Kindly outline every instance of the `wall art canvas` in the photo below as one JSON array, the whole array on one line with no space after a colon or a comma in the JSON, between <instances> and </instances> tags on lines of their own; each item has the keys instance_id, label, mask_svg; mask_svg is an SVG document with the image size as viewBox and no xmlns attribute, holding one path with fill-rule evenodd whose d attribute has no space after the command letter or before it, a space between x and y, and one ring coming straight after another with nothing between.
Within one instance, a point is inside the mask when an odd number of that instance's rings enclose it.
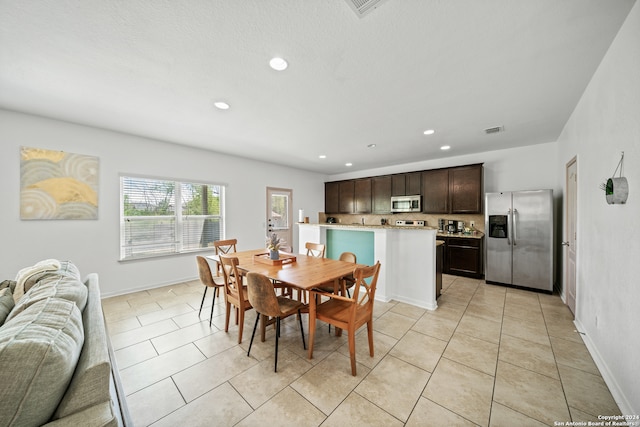
<instances>
[{"instance_id":1,"label":"wall art canvas","mask_svg":"<svg viewBox=\"0 0 640 427\"><path fill-rule=\"evenodd\" d=\"M98 157L37 148L21 147L20 159L20 179L21 189L20 210L21 220L86 219L98 219L98 181L99 161Z\"/></svg>"}]
</instances>

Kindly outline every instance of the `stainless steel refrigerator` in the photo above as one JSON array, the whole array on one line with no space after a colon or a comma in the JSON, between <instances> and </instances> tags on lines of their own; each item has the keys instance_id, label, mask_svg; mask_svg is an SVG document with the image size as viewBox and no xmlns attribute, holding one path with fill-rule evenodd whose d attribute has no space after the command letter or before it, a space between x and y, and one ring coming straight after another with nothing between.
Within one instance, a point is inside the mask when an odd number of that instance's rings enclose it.
<instances>
[{"instance_id":1,"label":"stainless steel refrigerator","mask_svg":"<svg viewBox=\"0 0 640 427\"><path fill-rule=\"evenodd\" d=\"M554 283L554 262L553 239L554 224L553 207L553 190L535 190L529 191L486 193L485 214L486 263L485 278L487 283L503 284L552 292Z\"/></svg>"}]
</instances>

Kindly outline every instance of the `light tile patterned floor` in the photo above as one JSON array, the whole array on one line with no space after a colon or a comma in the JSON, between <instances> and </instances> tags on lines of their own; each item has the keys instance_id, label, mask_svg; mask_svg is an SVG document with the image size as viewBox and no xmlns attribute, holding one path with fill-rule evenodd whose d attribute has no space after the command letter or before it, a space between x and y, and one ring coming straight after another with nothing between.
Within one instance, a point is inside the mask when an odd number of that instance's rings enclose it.
<instances>
[{"instance_id":1,"label":"light tile patterned floor","mask_svg":"<svg viewBox=\"0 0 640 427\"><path fill-rule=\"evenodd\" d=\"M351 376L346 333L341 338L329 333L326 324L318 323L314 359L309 360L301 342L298 325L293 317L285 320L280 343L278 373L273 372L274 334L270 329L265 343L256 338L249 358L246 354L255 318L253 310L247 313L242 344L237 344L237 327L233 322L228 334L224 332L224 300L217 299L210 328L211 291L199 318L198 311L204 287L196 281L105 299L103 305L131 415L136 426L349 426L460 426L553 425L555 421L597 421L597 416L619 414L619 410L579 335L575 332L571 314L559 297L486 284L482 281L445 275L438 309L432 312L402 303L376 301L374 327L375 357L369 357L365 327L357 336L358 376ZM307 337L307 315L303 315Z\"/></svg>"}]
</instances>

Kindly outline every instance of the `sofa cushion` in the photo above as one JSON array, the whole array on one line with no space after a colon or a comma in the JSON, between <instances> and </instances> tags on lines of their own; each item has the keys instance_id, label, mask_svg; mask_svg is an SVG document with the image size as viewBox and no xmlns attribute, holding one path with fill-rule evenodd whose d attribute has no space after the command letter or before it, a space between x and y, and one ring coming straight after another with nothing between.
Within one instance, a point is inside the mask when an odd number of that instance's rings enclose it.
<instances>
[{"instance_id":1,"label":"sofa cushion","mask_svg":"<svg viewBox=\"0 0 640 427\"><path fill-rule=\"evenodd\" d=\"M32 285L38 280L37 277L40 273L52 270L58 270L60 267L60 261L53 259L47 259L39 262L34 265L23 268L17 273L16 278L17 283L14 292L14 299L16 303L29 289L30 285Z\"/></svg>"},{"instance_id":2,"label":"sofa cushion","mask_svg":"<svg viewBox=\"0 0 640 427\"><path fill-rule=\"evenodd\" d=\"M0 289L0 326L3 325L8 315L14 307L14 302L12 293L11 288L8 287Z\"/></svg>"},{"instance_id":3,"label":"sofa cushion","mask_svg":"<svg viewBox=\"0 0 640 427\"><path fill-rule=\"evenodd\" d=\"M81 281L79 270L71 263L66 261L61 263L60 270L43 272L38 274L38 281L32 286L28 290L17 302L14 308L6 320L7 321L20 315L23 311L36 302L49 298L58 298L67 300L75 303L82 312L85 308L88 292L85 284Z\"/></svg>"},{"instance_id":4,"label":"sofa cushion","mask_svg":"<svg viewBox=\"0 0 640 427\"><path fill-rule=\"evenodd\" d=\"M84 340L84 335L81 312L74 302L61 299L49 298L35 302L24 310L21 315L6 321L0 330L0 414L4 425L42 425L51 418L66 390L74 372Z\"/></svg>"}]
</instances>

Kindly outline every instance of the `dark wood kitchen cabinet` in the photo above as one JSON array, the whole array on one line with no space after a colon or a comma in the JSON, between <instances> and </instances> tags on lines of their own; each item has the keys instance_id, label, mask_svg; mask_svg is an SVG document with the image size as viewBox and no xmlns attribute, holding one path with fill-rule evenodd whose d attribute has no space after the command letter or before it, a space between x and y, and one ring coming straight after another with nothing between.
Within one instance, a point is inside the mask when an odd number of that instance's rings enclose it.
<instances>
[{"instance_id":1,"label":"dark wood kitchen cabinet","mask_svg":"<svg viewBox=\"0 0 640 427\"><path fill-rule=\"evenodd\" d=\"M371 213L372 201L372 182L371 178L366 178L364 179L358 179L354 181L354 192L353 213Z\"/></svg>"},{"instance_id":2,"label":"dark wood kitchen cabinet","mask_svg":"<svg viewBox=\"0 0 640 427\"><path fill-rule=\"evenodd\" d=\"M353 213L354 209L354 193L355 189L353 180L349 180L347 181L341 181L339 184L339 213Z\"/></svg>"},{"instance_id":3,"label":"dark wood kitchen cabinet","mask_svg":"<svg viewBox=\"0 0 640 427\"><path fill-rule=\"evenodd\" d=\"M325 213L332 214L339 213L339 182L325 182Z\"/></svg>"},{"instance_id":4,"label":"dark wood kitchen cabinet","mask_svg":"<svg viewBox=\"0 0 640 427\"><path fill-rule=\"evenodd\" d=\"M463 214L482 213L483 183L483 168L482 164L424 171L422 171L423 212L431 214Z\"/></svg>"},{"instance_id":5,"label":"dark wood kitchen cabinet","mask_svg":"<svg viewBox=\"0 0 640 427\"><path fill-rule=\"evenodd\" d=\"M477 213L482 213L483 185L483 167L481 163L473 165L457 167L449 169L449 189L450 213L462 213L466 214Z\"/></svg>"},{"instance_id":6,"label":"dark wood kitchen cabinet","mask_svg":"<svg viewBox=\"0 0 640 427\"><path fill-rule=\"evenodd\" d=\"M449 169L437 169L422 172L423 213L442 214L449 213Z\"/></svg>"},{"instance_id":7,"label":"dark wood kitchen cabinet","mask_svg":"<svg viewBox=\"0 0 640 427\"><path fill-rule=\"evenodd\" d=\"M390 200L391 196L392 180L391 176L381 176L379 177L375 177L371 179L371 188L372 210L373 214L386 214L391 212L391 204Z\"/></svg>"},{"instance_id":8,"label":"dark wood kitchen cabinet","mask_svg":"<svg viewBox=\"0 0 640 427\"><path fill-rule=\"evenodd\" d=\"M421 194L421 188L422 184L421 179L421 172L410 172L412 173L407 173L395 175L392 175L392 190L391 195L394 196L417 195Z\"/></svg>"},{"instance_id":9,"label":"dark wood kitchen cabinet","mask_svg":"<svg viewBox=\"0 0 640 427\"><path fill-rule=\"evenodd\" d=\"M446 273L454 275L466 276L480 279L483 278L483 239L455 237L447 237L445 249L445 265L444 269Z\"/></svg>"}]
</instances>

